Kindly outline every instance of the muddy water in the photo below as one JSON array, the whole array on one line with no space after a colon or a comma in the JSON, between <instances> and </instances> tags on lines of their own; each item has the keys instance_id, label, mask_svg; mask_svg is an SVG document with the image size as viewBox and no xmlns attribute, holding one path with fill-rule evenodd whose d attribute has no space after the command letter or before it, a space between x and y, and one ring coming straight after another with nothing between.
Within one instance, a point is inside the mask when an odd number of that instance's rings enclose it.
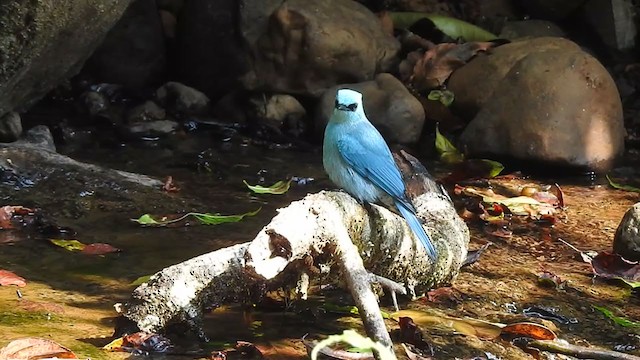
<instances>
[{"instance_id":1,"label":"muddy water","mask_svg":"<svg viewBox=\"0 0 640 360\"><path fill-rule=\"evenodd\" d=\"M273 217L277 208L330 185L322 170L320 149L294 150L259 144L239 136L223 139L183 134L162 142L143 142L119 146L64 150L76 159L162 178L171 175L181 189L178 193L166 195L166 201L125 200L140 194L123 194L122 202L102 196L99 190L90 194L78 192L75 198L67 193L62 199L54 189L78 185L62 182L45 185L51 191L0 189L3 204L39 206L61 226L68 226L77 231L77 239L85 243L102 242L123 249L121 253L102 256L88 256L52 246L42 236L20 232L0 232L0 268L11 270L27 279L28 285L20 290L20 299L14 287L0 287L0 347L19 337L38 336L54 340L72 349L81 357L119 359L128 354L103 352L99 348L110 340L115 314L111 305L127 298L134 286L129 284L140 276L151 274L167 266L228 245L251 240L254 234ZM486 234L479 225L471 225L473 249L491 240L493 244L479 262L464 270L454 285L464 296L458 304L426 304L418 302L403 305L425 310L436 309L452 316L466 316L493 321L508 322L524 319L522 309L532 306L547 306L578 323L554 324L561 337L576 343L597 345L609 348L618 345L639 346L640 342L632 329L619 327L591 308L593 304L621 310L631 318L640 319L640 305L636 296L622 286L592 279L589 265L579 261L572 250L556 239L561 238L581 249L601 251L609 248L617 223L629 206L640 200L639 195L610 189L604 185L578 184L565 180L563 184L567 205L566 213L545 239L536 228L526 227L507 240ZM342 328L359 326L357 319L323 314L312 303L294 303L297 312L269 311L246 311L235 306L208 315L206 328L213 341L204 350L222 348L239 340L254 341L275 359L304 358L304 348L299 340L305 333L337 333ZM239 214L261 208L258 214L235 224L157 229L140 228L129 220L145 213L162 215L192 211ZM434 343L441 358L468 357L488 351L504 358L529 358L523 352L508 344L472 339L439 330L427 330L427 337ZM305 184L295 184L286 195L254 195L247 190L242 181L267 185L293 176L315 179ZM537 285L536 275L542 269L554 272L569 283L563 291ZM348 298L341 293L331 301L349 303Z\"/></svg>"}]
</instances>

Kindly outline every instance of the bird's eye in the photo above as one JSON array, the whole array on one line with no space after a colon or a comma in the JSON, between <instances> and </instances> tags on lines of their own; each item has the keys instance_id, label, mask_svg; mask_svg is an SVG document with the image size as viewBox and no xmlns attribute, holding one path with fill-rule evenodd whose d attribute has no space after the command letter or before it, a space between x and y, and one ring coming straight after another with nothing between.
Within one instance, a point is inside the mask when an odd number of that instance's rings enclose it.
<instances>
[{"instance_id":1,"label":"bird's eye","mask_svg":"<svg viewBox=\"0 0 640 360\"><path fill-rule=\"evenodd\" d=\"M348 110L353 111L355 111L356 110L358 105L357 103L352 103L354 104L350 104L347 106Z\"/></svg>"}]
</instances>

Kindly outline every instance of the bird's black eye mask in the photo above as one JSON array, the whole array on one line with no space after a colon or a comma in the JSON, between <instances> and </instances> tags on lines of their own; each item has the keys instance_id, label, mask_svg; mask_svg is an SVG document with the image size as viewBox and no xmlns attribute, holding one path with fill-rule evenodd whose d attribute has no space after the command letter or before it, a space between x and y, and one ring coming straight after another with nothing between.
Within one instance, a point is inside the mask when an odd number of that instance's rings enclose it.
<instances>
[{"instance_id":1,"label":"bird's black eye mask","mask_svg":"<svg viewBox=\"0 0 640 360\"><path fill-rule=\"evenodd\" d=\"M337 99L336 98L335 104L335 108L339 110L355 112L358 106L358 104L357 103L347 104L349 105L341 104L339 103Z\"/></svg>"}]
</instances>

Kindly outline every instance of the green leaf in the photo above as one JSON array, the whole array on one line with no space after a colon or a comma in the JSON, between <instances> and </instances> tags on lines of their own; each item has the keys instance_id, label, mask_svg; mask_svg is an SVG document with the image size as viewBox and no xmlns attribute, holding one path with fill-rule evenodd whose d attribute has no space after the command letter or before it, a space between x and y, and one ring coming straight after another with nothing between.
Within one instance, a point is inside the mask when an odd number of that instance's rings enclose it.
<instances>
[{"instance_id":1,"label":"green leaf","mask_svg":"<svg viewBox=\"0 0 640 360\"><path fill-rule=\"evenodd\" d=\"M438 29L453 39L461 38L468 42L475 41L489 41L497 39L497 36L477 26L458 19L444 16L417 12L388 12L396 28L408 28L420 19L426 18L432 21Z\"/></svg>"},{"instance_id":2,"label":"green leaf","mask_svg":"<svg viewBox=\"0 0 640 360\"><path fill-rule=\"evenodd\" d=\"M244 179L243 182L248 188L255 193L262 194L284 194L289 190L292 179L286 181L279 181L272 185L268 187L264 187L260 185L249 185Z\"/></svg>"},{"instance_id":3,"label":"green leaf","mask_svg":"<svg viewBox=\"0 0 640 360\"><path fill-rule=\"evenodd\" d=\"M625 317L621 317L614 315L612 311L603 307L601 307L596 305L592 305L594 308L603 313L606 317L610 319L617 324L624 327L640 327L640 322L634 321L629 319Z\"/></svg>"},{"instance_id":4,"label":"green leaf","mask_svg":"<svg viewBox=\"0 0 640 360\"><path fill-rule=\"evenodd\" d=\"M326 303L321 306L325 311L337 314L341 314L359 316L359 309L355 306L344 305L344 306L332 304L330 303ZM380 310L381 314L384 319L390 319L391 315L387 312Z\"/></svg>"},{"instance_id":5,"label":"green leaf","mask_svg":"<svg viewBox=\"0 0 640 360\"><path fill-rule=\"evenodd\" d=\"M143 215L138 219L130 219L144 226L162 227L179 222L190 216L194 217L203 224L208 225L216 225L226 223L232 223L241 221L244 217L256 215L262 208L258 208L257 210L237 215L224 215L208 213L201 213L191 212L177 218L168 220L156 220L148 214Z\"/></svg>"},{"instance_id":6,"label":"green leaf","mask_svg":"<svg viewBox=\"0 0 640 360\"><path fill-rule=\"evenodd\" d=\"M464 160L464 155L458 151L456 147L445 137L440 133L438 126L436 126L436 130L435 145L436 149L440 155L440 159L444 162L450 164L459 163Z\"/></svg>"},{"instance_id":7,"label":"green leaf","mask_svg":"<svg viewBox=\"0 0 640 360\"><path fill-rule=\"evenodd\" d=\"M152 275L144 275L146 276L141 276L137 278L137 279L130 283L130 285L137 286L149 281Z\"/></svg>"},{"instance_id":8,"label":"green leaf","mask_svg":"<svg viewBox=\"0 0 640 360\"><path fill-rule=\"evenodd\" d=\"M640 188L635 187L633 186L621 184L615 182L610 178L608 174L607 173L606 177L610 185L614 188L627 191L634 192L640 192Z\"/></svg>"},{"instance_id":9,"label":"green leaf","mask_svg":"<svg viewBox=\"0 0 640 360\"><path fill-rule=\"evenodd\" d=\"M634 289L640 288L640 282L636 281L632 281L621 277L616 277L616 279L620 280L626 284L627 285Z\"/></svg>"},{"instance_id":10,"label":"green leaf","mask_svg":"<svg viewBox=\"0 0 640 360\"><path fill-rule=\"evenodd\" d=\"M135 222L136 222L141 225L157 225L161 223L152 218L150 214L145 214L136 219L130 219Z\"/></svg>"},{"instance_id":11,"label":"green leaf","mask_svg":"<svg viewBox=\"0 0 640 360\"><path fill-rule=\"evenodd\" d=\"M257 214L262 208L258 208L257 210L238 215L224 215L205 213L188 213L198 219L201 222L206 225L216 225L224 223L233 223L241 221L244 218L248 216L253 216Z\"/></svg>"},{"instance_id":12,"label":"green leaf","mask_svg":"<svg viewBox=\"0 0 640 360\"><path fill-rule=\"evenodd\" d=\"M446 90L431 90L427 97L430 100L436 101L440 101L444 106L449 107L453 102L455 98L454 94L452 91Z\"/></svg>"},{"instance_id":13,"label":"green leaf","mask_svg":"<svg viewBox=\"0 0 640 360\"><path fill-rule=\"evenodd\" d=\"M49 239L50 242L55 245L63 248L69 251L82 251L86 245L82 243L77 240L52 239Z\"/></svg>"},{"instance_id":14,"label":"green leaf","mask_svg":"<svg viewBox=\"0 0 640 360\"><path fill-rule=\"evenodd\" d=\"M353 347L361 350L364 349L375 350L379 355L379 360L389 360L396 359L395 355L381 343L375 342L369 338L364 337L353 330L345 330L341 335L332 335L321 341L313 348L311 355L311 360L317 360L320 352L323 348L336 343L346 343Z\"/></svg>"},{"instance_id":15,"label":"green leaf","mask_svg":"<svg viewBox=\"0 0 640 360\"><path fill-rule=\"evenodd\" d=\"M495 177L501 173L504 169L504 165L499 162L491 160L486 159L482 159L479 161L481 161L487 165L489 169L488 173L488 177L491 178Z\"/></svg>"}]
</instances>

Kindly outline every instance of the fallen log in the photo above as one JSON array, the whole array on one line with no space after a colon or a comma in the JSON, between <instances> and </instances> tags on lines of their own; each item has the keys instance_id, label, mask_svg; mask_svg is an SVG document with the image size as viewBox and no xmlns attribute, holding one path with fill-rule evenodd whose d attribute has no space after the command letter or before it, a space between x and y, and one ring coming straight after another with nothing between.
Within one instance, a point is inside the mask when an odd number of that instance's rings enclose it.
<instances>
[{"instance_id":1,"label":"fallen log","mask_svg":"<svg viewBox=\"0 0 640 360\"><path fill-rule=\"evenodd\" d=\"M433 262L415 238L403 218L378 205L364 206L345 193L328 191L308 195L284 208L262 229L252 241L208 253L164 269L152 276L149 281L136 288L128 301L117 306L121 314L140 331L159 332L174 324L186 324L201 338L206 339L202 326L202 309L216 307L227 303L248 302L261 297L266 291L284 286L295 288L300 298L305 298L310 280L324 269L335 279L343 279L355 300L369 336L391 347L391 341L381 316L375 296L371 290L371 283L376 281L371 273L404 284L409 294L414 297L432 287L449 283L455 278L467 253L469 230L457 214L450 199L428 175L423 167L414 159L405 154L400 163L410 196L438 252L438 258Z\"/></svg>"}]
</instances>

